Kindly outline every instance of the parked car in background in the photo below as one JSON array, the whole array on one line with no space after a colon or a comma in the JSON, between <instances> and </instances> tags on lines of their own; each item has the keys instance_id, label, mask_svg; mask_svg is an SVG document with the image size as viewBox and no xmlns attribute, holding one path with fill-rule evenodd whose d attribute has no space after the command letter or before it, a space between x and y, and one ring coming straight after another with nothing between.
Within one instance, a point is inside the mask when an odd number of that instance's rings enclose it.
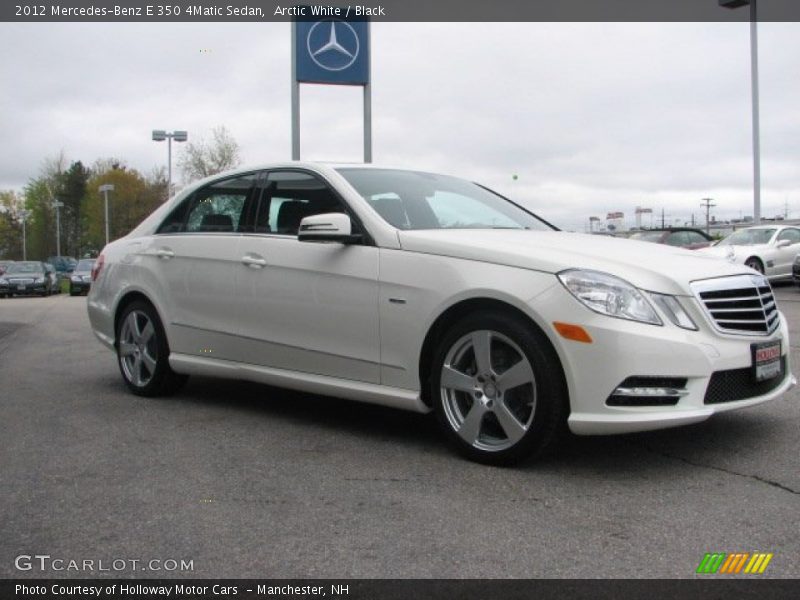
<instances>
[{"instance_id":1,"label":"parked car in background","mask_svg":"<svg viewBox=\"0 0 800 600\"><path fill-rule=\"evenodd\" d=\"M11 264L15 261L4 260L0 262L0 275L3 275L10 264Z\"/></svg>"},{"instance_id":2,"label":"parked car in background","mask_svg":"<svg viewBox=\"0 0 800 600\"><path fill-rule=\"evenodd\" d=\"M434 173L364 166L293 162L220 174L192 185L161 206L128 235L107 245L97 260L87 305L90 324L97 338L116 353L122 380L135 395L154 396L176 391L190 374L236 378L434 414L445 437L468 458L489 463L508 463L548 449L566 427L579 434L625 433L696 423L718 413L774 400L794 384L789 362L788 324L776 306L768 280L743 266L706 258L679 248L559 231L520 205L473 182Z\"/></svg>"},{"instance_id":3,"label":"parked car in background","mask_svg":"<svg viewBox=\"0 0 800 600\"><path fill-rule=\"evenodd\" d=\"M0 278L0 295L4 297L15 295L37 295L46 296L51 294L53 290L51 277L44 262L37 261L26 261L12 263Z\"/></svg>"},{"instance_id":4,"label":"parked car in background","mask_svg":"<svg viewBox=\"0 0 800 600\"><path fill-rule=\"evenodd\" d=\"M732 263L745 265L765 275L772 281L792 279L792 266L800 250L800 228L791 226L760 225L735 231L711 247L699 250L699 252L726 259Z\"/></svg>"},{"instance_id":5,"label":"parked car in background","mask_svg":"<svg viewBox=\"0 0 800 600\"><path fill-rule=\"evenodd\" d=\"M666 229L653 229L630 232L627 239L657 243L694 250L711 246L714 239L701 230L692 228L670 228Z\"/></svg>"},{"instance_id":6,"label":"parked car in background","mask_svg":"<svg viewBox=\"0 0 800 600\"><path fill-rule=\"evenodd\" d=\"M70 256L51 256L44 262L50 263L55 269L59 277L65 277L74 270L78 260Z\"/></svg>"},{"instance_id":7,"label":"parked car in background","mask_svg":"<svg viewBox=\"0 0 800 600\"><path fill-rule=\"evenodd\" d=\"M96 261L95 259L81 259L77 264L70 277L69 294L73 296L89 292L91 285L91 274Z\"/></svg>"}]
</instances>

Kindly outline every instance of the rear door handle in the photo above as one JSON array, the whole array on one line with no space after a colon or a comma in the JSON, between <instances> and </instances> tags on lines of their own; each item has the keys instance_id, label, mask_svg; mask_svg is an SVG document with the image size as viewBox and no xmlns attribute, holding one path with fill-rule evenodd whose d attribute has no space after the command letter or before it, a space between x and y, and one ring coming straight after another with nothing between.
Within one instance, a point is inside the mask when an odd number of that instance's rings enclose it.
<instances>
[{"instance_id":1,"label":"rear door handle","mask_svg":"<svg viewBox=\"0 0 800 600\"><path fill-rule=\"evenodd\" d=\"M156 251L156 255L160 258L166 260L173 258L175 255L173 251L169 249L165 248L161 248Z\"/></svg>"},{"instance_id":2,"label":"rear door handle","mask_svg":"<svg viewBox=\"0 0 800 600\"><path fill-rule=\"evenodd\" d=\"M242 263L247 266L255 269L259 269L264 267L267 265L267 261L264 259L255 255L245 255L241 260Z\"/></svg>"}]
</instances>

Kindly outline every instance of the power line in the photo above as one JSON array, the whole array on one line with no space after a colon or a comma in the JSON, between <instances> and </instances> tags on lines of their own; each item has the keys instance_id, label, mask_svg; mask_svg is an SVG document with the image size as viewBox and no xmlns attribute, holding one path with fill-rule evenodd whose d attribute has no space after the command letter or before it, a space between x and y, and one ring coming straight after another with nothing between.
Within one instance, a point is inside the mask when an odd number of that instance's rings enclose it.
<instances>
[{"instance_id":1,"label":"power line","mask_svg":"<svg viewBox=\"0 0 800 600\"><path fill-rule=\"evenodd\" d=\"M704 198L701 202L701 206L706 208L706 233L709 234L710 232L710 222L709 217L711 208L716 206L711 198Z\"/></svg>"}]
</instances>

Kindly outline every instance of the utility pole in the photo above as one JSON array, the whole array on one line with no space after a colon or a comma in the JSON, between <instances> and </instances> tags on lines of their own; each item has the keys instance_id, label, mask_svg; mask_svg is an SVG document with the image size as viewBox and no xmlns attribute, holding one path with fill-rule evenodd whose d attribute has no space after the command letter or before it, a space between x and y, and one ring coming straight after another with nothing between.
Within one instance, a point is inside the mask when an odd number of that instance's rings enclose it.
<instances>
[{"instance_id":1,"label":"utility pole","mask_svg":"<svg viewBox=\"0 0 800 600\"><path fill-rule=\"evenodd\" d=\"M27 253L26 230L26 223L31 214L31 210L24 209L19 211L19 216L22 223L23 243L23 261L27 261Z\"/></svg>"},{"instance_id":2,"label":"utility pole","mask_svg":"<svg viewBox=\"0 0 800 600\"><path fill-rule=\"evenodd\" d=\"M716 204L713 204L713 199L709 198L704 198L701 202L701 206L705 207L706 211L706 233L710 235L710 222L709 217L711 208L716 206Z\"/></svg>"},{"instance_id":3,"label":"utility pole","mask_svg":"<svg viewBox=\"0 0 800 600\"><path fill-rule=\"evenodd\" d=\"M65 204L57 199L55 199L52 204L52 206L56 212L56 232L57 250L56 255L60 257L61 256L60 217L60 210Z\"/></svg>"}]
</instances>

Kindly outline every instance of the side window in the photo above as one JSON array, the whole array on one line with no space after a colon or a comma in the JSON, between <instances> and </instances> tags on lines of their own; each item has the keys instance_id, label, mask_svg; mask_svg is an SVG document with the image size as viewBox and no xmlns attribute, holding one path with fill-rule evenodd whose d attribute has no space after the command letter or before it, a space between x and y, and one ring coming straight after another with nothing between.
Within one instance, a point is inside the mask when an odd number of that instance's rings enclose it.
<instances>
[{"instance_id":1,"label":"side window","mask_svg":"<svg viewBox=\"0 0 800 600\"><path fill-rule=\"evenodd\" d=\"M785 240L789 240L793 244L800 243L800 230L792 228L786 229L781 232L778 237L778 241Z\"/></svg>"},{"instance_id":2,"label":"side window","mask_svg":"<svg viewBox=\"0 0 800 600\"><path fill-rule=\"evenodd\" d=\"M214 182L198 190L180 204L167 218L159 229L157 233L204 232L237 232L243 230L248 201L252 195L256 174L250 174Z\"/></svg>"},{"instance_id":3,"label":"side window","mask_svg":"<svg viewBox=\"0 0 800 600\"><path fill-rule=\"evenodd\" d=\"M686 244L696 244L707 243L708 241L704 236L699 233L692 231L684 232L686 236Z\"/></svg>"},{"instance_id":4,"label":"side window","mask_svg":"<svg viewBox=\"0 0 800 600\"><path fill-rule=\"evenodd\" d=\"M671 233L667 236L666 243L667 245L679 247L691 243L686 236L687 232L680 231Z\"/></svg>"},{"instance_id":5,"label":"side window","mask_svg":"<svg viewBox=\"0 0 800 600\"><path fill-rule=\"evenodd\" d=\"M312 215L337 212L348 213L345 207L325 182L308 173L284 171L270 172L265 181L256 219L255 232L260 233L269 233L296 236L302 219ZM354 221L353 225L354 231L358 228Z\"/></svg>"}]
</instances>

